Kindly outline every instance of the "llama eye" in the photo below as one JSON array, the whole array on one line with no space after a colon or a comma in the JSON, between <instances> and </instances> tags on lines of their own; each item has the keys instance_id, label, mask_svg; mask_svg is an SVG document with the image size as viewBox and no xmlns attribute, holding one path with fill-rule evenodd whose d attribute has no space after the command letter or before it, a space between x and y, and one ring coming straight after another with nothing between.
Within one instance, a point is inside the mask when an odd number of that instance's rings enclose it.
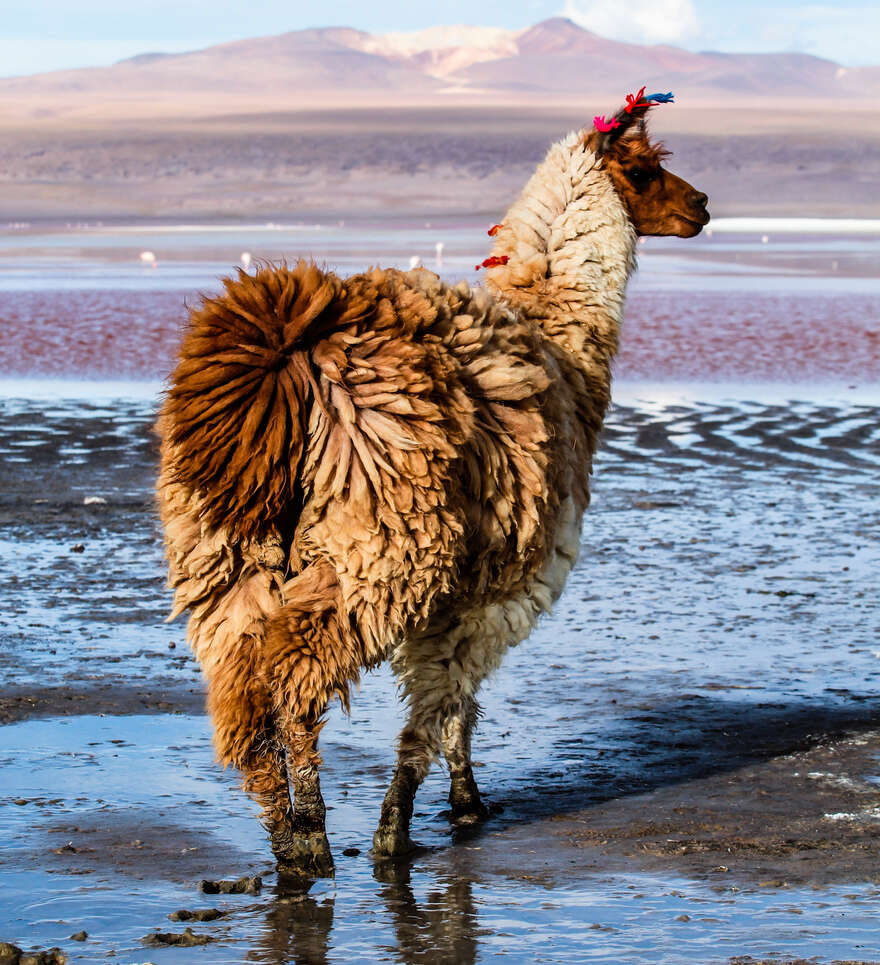
<instances>
[{"instance_id":1,"label":"llama eye","mask_svg":"<svg viewBox=\"0 0 880 965\"><path fill-rule=\"evenodd\" d=\"M634 168L626 170L626 175L631 182L636 186L640 186L645 184L653 178L653 172L645 169Z\"/></svg>"}]
</instances>

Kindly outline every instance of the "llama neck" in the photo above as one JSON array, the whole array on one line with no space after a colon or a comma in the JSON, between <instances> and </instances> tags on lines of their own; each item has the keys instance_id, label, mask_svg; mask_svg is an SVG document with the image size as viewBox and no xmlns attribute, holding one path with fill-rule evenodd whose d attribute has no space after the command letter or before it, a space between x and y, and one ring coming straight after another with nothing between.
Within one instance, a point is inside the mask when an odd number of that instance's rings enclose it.
<instances>
[{"instance_id":1,"label":"llama neck","mask_svg":"<svg viewBox=\"0 0 880 965\"><path fill-rule=\"evenodd\" d=\"M608 384L611 362L616 352L627 281L635 265L635 233L617 193L595 154L584 147L583 136L574 132L553 146L530 180L518 201L510 208L496 237L492 255L508 255L509 263L487 270L487 287L513 307L540 324L546 337L566 352L578 368Z\"/></svg>"}]
</instances>

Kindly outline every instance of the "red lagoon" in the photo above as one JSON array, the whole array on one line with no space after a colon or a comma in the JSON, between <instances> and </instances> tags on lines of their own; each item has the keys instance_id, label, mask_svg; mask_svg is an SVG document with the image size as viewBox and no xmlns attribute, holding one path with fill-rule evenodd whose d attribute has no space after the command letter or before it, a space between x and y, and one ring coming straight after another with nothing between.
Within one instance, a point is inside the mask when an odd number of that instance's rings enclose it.
<instances>
[{"instance_id":1,"label":"red lagoon","mask_svg":"<svg viewBox=\"0 0 880 965\"><path fill-rule=\"evenodd\" d=\"M649 292L635 292L629 297L616 376L632 380L747 380L752 381L877 380L880 373L880 299L869 294L757 294L753 292ZM0 371L6 376L36 376L151 380L164 377L169 371L188 306L199 297L191 292L105 290L5 292L0 307Z\"/></svg>"}]
</instances>

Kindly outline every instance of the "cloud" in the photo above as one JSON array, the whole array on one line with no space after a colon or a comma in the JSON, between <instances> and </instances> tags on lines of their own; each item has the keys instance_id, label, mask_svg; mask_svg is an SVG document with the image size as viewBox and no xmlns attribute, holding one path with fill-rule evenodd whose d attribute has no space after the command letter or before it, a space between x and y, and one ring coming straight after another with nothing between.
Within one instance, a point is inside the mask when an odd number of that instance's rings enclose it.
<instances>
[{"instance_id":1,"label":"cloud","mask_svg":"<svg viewBox=\"0 0 880 965\"><path fill-rule=\"evenodd\" d=\"M569 18L582 27L609 38L636 43L684 43L699 35L699 23L692 0L566 0L562 15Z\"/></svg>"},{"instance_id":2,"label":"cloud","mask_svg":"<svg viewBox=\"0 0 880 965\"><path fill-rule=\"evenodd\" d=\"M880 6L876 2L834 5L824 3L790 4L776 3L771 5L763 0L746 0L748 6L740 9L744 16L732 21L726 8L719 4L701 10L702 33L698 40L700 48L738 52L761 52L800 51L832 59L847 65L880 65Z\"/></svg>"},{"instance_id":3,"label":"cloud","mask_svg":"<svg viewBox=\"0 0 880 965\"><path fill-rule=\"evenodd\" d=\"M784 11L780 11L774 19L764 25L760 35L763 48L794 49L828 57L844 63L880 64L880 10L874 5L863 7L841 7L822 4L808 4Z\"/></svg>"}]
</instances>

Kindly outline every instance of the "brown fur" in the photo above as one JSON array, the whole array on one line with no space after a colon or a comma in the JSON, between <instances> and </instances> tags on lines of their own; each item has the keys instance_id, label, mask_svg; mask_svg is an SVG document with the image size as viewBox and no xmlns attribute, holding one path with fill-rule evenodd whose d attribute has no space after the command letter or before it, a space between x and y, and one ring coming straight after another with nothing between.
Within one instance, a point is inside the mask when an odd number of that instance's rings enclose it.
<instances>
[{"instance_id":1,"label":"brown fur","mask_svg":"<svg viewBox=\"0 0 880 965\"><path fill-rule=\"evenodd\" d=\"M610 364L616 350L623 289L632 263L632 222L663 217L657 197L648 196L641 215L621 180L632 165L658 164L663 154L640 130L622 139L592 136L564 142L547 161L497 234L487 291L445 284L428 271L371 270L344 280L305 262L242 272L193 311L157 427L163 443L158 492L178 613L190 610L190 638L205 672L219 756L244 771L246 788L260 801L278 859L320 874L331 870L318 777L317 738L325 708L335 695L347 708L349 688L362 669L390 657L410 703L410 720L401 736L399 763L375 841L377 850L393 853L407 847L412 798L434 755L444 747L451 769L453 810L468 821L483 813L468 759L479 683L553 602L576 555L581 514L589 502L588 478L610 392ZM597 214L579 200L566 179L583 179ZM569 271L580 263L596 275L582 284Z\"/></svg>"}]
</instances>

